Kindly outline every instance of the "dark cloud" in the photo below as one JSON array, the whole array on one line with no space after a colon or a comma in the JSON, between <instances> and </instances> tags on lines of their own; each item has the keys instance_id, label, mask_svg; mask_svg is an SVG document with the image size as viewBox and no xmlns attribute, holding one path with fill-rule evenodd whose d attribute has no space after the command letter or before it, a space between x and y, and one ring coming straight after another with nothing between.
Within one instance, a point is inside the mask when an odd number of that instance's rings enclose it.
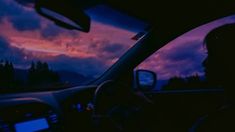
<instances>
[{"instance_id":1,"label":"dark cloud","mask_svg":"<svg viewBox=\"0 0 235 132\"><path fill-rule=\"evenodd\" d=\"M179 76L177 75L183 76L187 76L192 75L196 73L200 73L203 72L203 68L201 63L199 62L202 60L195 61L183 60L185 61L171 62L163 64L164 69L160 69L164 72L161 73L170 73L171 76Z\"/></svg>"},{"instance_id":2,"label":"dark cloud","mask_svg":"<svg viewBox=\"0 0 235 132\"><path fill-rule=\"evenodd\" d=\"M59 27L54 24L48 24L43 30L42 28L41 35L45 38L49 38L49 39L59 35L63 30L59 28Z\"/></svg>"},{"instance_id":3,"label":"dark cloud","mask_svg":"<svg viewBox=\"0 0 235 132\"><path fill-rule=\"evenodd\" d=\"M28 63L26 62L28 61L24 60L24 56L25 56L23 52L23 49L15 48L17 47L12 47L8 41L4 37L0 36L0 60L9 60L15 64L18 65L23 65Z\"/></svg>"},{"instance_id":4,"label":"dark cloud","mask_svg":"<svg viewBox=\"0 0 235 132\"><path fill-rule=\"evenodd\" d=\"M23 12L23 8L17 4L17 3L12 0L7 0L9 1L5 0L1 0L0 3L0 16L2 17L11 16L9 17L17 16L17 15L22 13Z\"/></svg>"},{"instance_id":5,"label":"dark cloud","mask_svg":"<svg viewBox=\"0 0 235 132\"><path fill-rule=\"evenodd\" d=\"M187 76L192 75L196 73L203 73L203 68L202 63L205 57L205 53L202 50L202 42L198 40L194 40L196 41L192 41L183 43L177 43L179 44L174 43L170 49L164 49L160 52L159 53L159 59L157 63L156 61L156 65L161 65L162 68L158 69L160 71L155 71L160 74L160 77L164 77L168 76L168 78L175 76L181 75L182 76Z\"/></svg>"},{"instance_id":6,"label":"dark cloud","mask_svg":"<svg viewBox=\"0 0 235 132\"><path fill-rule=\"evenodd\" d=\"M10 18L10 22L11 21L14 28L20 31L35 30L40 29L41 25L40 20L37 16L30 13L30 12L26 12L22 14L21 15Z\"/></svg>"},{"instance_id":7,"label":"dark cloud","mask_svg":"<svg viewBox=\"0 0 235 132\"><path fill-rule=\"evenodd\" d=\"M13 27L20 31L33 30L40 29L41 25L39 16L33 11L27 10L26 11L23 7L13 0L8 1L6 0L1 0L0 3L0 22L3 18L7 17L10 21L12 23Z\"/></svg>"},{"instance_id":8,"label":"dark cloud","mask_svg":"<svg viewBox=\"0 0 235 132\"><path fill-rule=\"evenodd\" d=\"M122 54L123 55L126 50L129 49L129 46L127 45L117 43L113 43L106 39L102 39L104 40L100 40L89 43L89 48L91 51L94 50L97 52L97 56L104 59L111 59L111 60L115 58L119 58Z\"/></svg>"},{"instance_id":9,"label":"dark cloud","mask_svg":"<svg viewBox=\"0 0 235 132\"><path fill-rule=\"evenodd\" d=\"M124 46L126 45L118 44L117 43L115 44L116 43L111 44L106 44L104 43L100 45L103 45L100 47L103 47L99 49L100 54L102 58L111 60L117 58L119 58L123 53L124 55L125 49L129 49Z\"/></svg>"},{"instance_id":10,"label":"dark cloud","mask_svg":"<svg viewBox=\"0 0 235 132\"><path fill-rule=\"evenodd\" d=\"M30 6L34 4L36 0L15 0L15 1L24 6Z\"/></svg>"},{"instance_id":11,"label":"dark cloud","mask_svg":"<svg viewBox=\"0 0 235 132\"><path fill-rule=\"evenodd\" d=\"M7 2L6 1L6 0L0 0L0 23L4 17L9 16L13 16L19 13L21 13L21 10L18 8L20 7L17 7L14 3L13 5L11 4L12 2L11 3Z\"/></svg>"},{"instance_id":12,"label":"dark cloud","mask_svg":"<svg viewBox=\"0 0 235 132\"><path fill-rule=\"evenodd\" d=\"M0 36L0 54L2 54L6 52L8 49L9 51L9 44L4 38Z\"/></svg>"},{"instance_id":13,"label":"dark cloud","mask_svg":"<svg viewBox=\"0 0 235 132\"><path fill-rule=\"evenodd\" d=\"M118 53L123 50L124 46L121 44L112 44L110 45L104 44L104 47L101 49L105 52L113 53L117 52Z\"/></svg>"},{"instance_id":14,"label":"dark cloud","mask_svg":"<svg viewBox=\"0 0 235 132\"><path fill-rule=\"evenodd\" d=\"M95 77L102 74L109 66L105 65L103 61L96 58L84 58L70 57L65 55L55 56L57 57L42 58L38 58L33 55L35 53L28 51L23 50L25 49L21 49L14 47L12 47L8 41L3 37L0 36L0 60L7 60L11 61L14 65L19 67L26 68L30 65L32 61L36 61L41 60L39 61L47 62L52 69L55 70L63 70L76 72L82 74L86 76Z\"/></svg>"},{"instance_id":15,"label":"dark cloud","mask_svg":"<svg viewBox=\"0 0 235 132\"><path fill-rule=\"evenodd\" d=\"M79 32L78 32L74 30L67 30L62 27L59 26L54 23L54 22L44 19L46 21L48 21L47 25L45 27L41 28L40 32L42 37L45 39L53 39L59 35L62 34L66 36L72 37L70 38L72 39L77 39L79 36Z\"/></svg>"},{"instance_id":16,"label":"dark cloud","mask_svg":"<svg viewBox=\"0 0 235 132\"><path fill-rule=\"evenodd\" d=\"M148 26L145 22L139 20L133 17L131 17L125 14L111 8L103 5L99 5L86 11L86 13L88 13L92 19L93 20L95 20L101 22L105 24L109 24L116 27L126 29L130 31L138 32L142 30Z\"/></svg>"},{"instance_id":17,"label":"dark cloud","mask_svg":"<svg viewBox=\"0 0 235 132\"><path fill-rule=\"evenodd\" d=\"M109 67L105 65L104 62L101 61L96 59L97 58L82 58L70 57L63 55L61 55L49 60L46 60L50 65L53 69L58 70L68 70L75 71L86 76L94 76L99 75Z\"/></svg>"},{"instance_id":18,"label":"dark cloud","mask_svg":"<svg viewBox=\"0 0 235 132\"><path fill-rule=\"evenodd\" d=\"M202 47L202 42L197 40L196 41L190 42L188 42L177 44L174 45L174 48L169 51L164 52L167 54L162 54L161 56L165 59L170 60L168 61L173 61L175 62L188 60L191 61L195 61L200 60L202 55L198 54L198 52Z\"/></svg>"}]
</instances>

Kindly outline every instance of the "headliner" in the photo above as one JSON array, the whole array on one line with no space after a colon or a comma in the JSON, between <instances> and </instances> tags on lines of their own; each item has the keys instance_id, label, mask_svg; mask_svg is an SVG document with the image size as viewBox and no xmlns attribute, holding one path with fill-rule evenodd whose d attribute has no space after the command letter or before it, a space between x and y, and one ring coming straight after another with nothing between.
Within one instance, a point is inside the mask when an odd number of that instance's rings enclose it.
<instances>
[{"instance_id":1,"label":"headliner","mask_svg":"<svg viewBox=\"0 0 235 132\"><path fill-rule=\"evenodd\" d=\"M159 34L158 35L164 41L168 41L173 39L189 30L197 27L204 24L223 17L235 14L235 1L229 0L222 0L218 1L214 0L179 0L175 1L171 0L163 0L159 1L155 0L142 0L144 1L136 0L106 0L108 4L109 4L113 7L126 12L130 15L135 16L144 20L148 22L154 26L157 30Z\"/></svg>"}]
</instances>

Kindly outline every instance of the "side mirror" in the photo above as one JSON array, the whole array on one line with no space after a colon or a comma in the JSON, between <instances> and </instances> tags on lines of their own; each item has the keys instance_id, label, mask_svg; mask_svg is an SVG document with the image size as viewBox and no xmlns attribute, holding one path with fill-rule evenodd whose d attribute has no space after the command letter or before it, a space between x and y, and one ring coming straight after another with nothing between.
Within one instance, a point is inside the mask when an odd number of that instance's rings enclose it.
<instances>
[{"instance_id":1,"label":"side mirror","mask_svg":"<svg viewBox=\"0 0 235 132\"><path fill-rule=\"evenodd\" d=\"M137 89L139 89L143 91L149 91L155 88L157 81L157 76L154 72L146 70L136 70L135 73L135 77Z\"/></svg>"},{"instance_id":2,"label":"side mirror","mask_svg":"<svg viewBox=\"0 0 235 132\"><path fill-rule=\"evenodd\" d=\"M37 0L35 4L35 9L39 14L48 19L49 19L59 26L69 29L74 29L79 30L85 32L89 32L90 28L90 17L84 13L84 11L75 5L71 4L72 3L65 1L67 0Z\"/></svg>"}]
</instances>

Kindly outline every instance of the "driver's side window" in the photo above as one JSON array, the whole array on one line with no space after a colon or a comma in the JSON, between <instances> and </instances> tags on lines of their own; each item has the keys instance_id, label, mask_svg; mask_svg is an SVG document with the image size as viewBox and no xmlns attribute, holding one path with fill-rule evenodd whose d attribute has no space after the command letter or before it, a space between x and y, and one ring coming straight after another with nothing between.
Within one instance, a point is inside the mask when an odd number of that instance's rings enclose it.
<instances>
[{"instance_id":1,"label":"driver's side window","mask_svg":"<svg viewBox=\"0 0 235 132\"><path fill-rule=\"evenodd\" d=\"M186 33L172 41L157 51L152 55L140 64L136 69L144 69L152 71L157 74L157 82L155 90L182 90L209 89L216 89L217 87L208 84L204 75L204 68L202 63L207 56L207 51L204 45L204 39L207 33L213 29L217 27L228 23L235 22L234 16L228 16L230 17L223 18L204 25L194 29Z\"/></svg>"}]
</instances>

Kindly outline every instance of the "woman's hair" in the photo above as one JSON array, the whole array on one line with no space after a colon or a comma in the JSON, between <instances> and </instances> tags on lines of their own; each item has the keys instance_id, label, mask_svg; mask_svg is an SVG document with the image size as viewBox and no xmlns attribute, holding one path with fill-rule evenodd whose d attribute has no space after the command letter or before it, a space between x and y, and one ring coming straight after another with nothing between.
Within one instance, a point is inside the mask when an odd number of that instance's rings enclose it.
<instances>
[{"instance_id":1,"label":"woman's hair","mask_svg":"<svg viewBox=\"0 0 235 132\"><path fill-rule=\"evenodd\" d=\"M221 51L218 53L224 53L233 51L235 46L235 24L228 24L221 26L214 29L208 33L204 40L204 44L206 47L209 53L211 52L209 51Z\"/></svg>"}]
</instances>

